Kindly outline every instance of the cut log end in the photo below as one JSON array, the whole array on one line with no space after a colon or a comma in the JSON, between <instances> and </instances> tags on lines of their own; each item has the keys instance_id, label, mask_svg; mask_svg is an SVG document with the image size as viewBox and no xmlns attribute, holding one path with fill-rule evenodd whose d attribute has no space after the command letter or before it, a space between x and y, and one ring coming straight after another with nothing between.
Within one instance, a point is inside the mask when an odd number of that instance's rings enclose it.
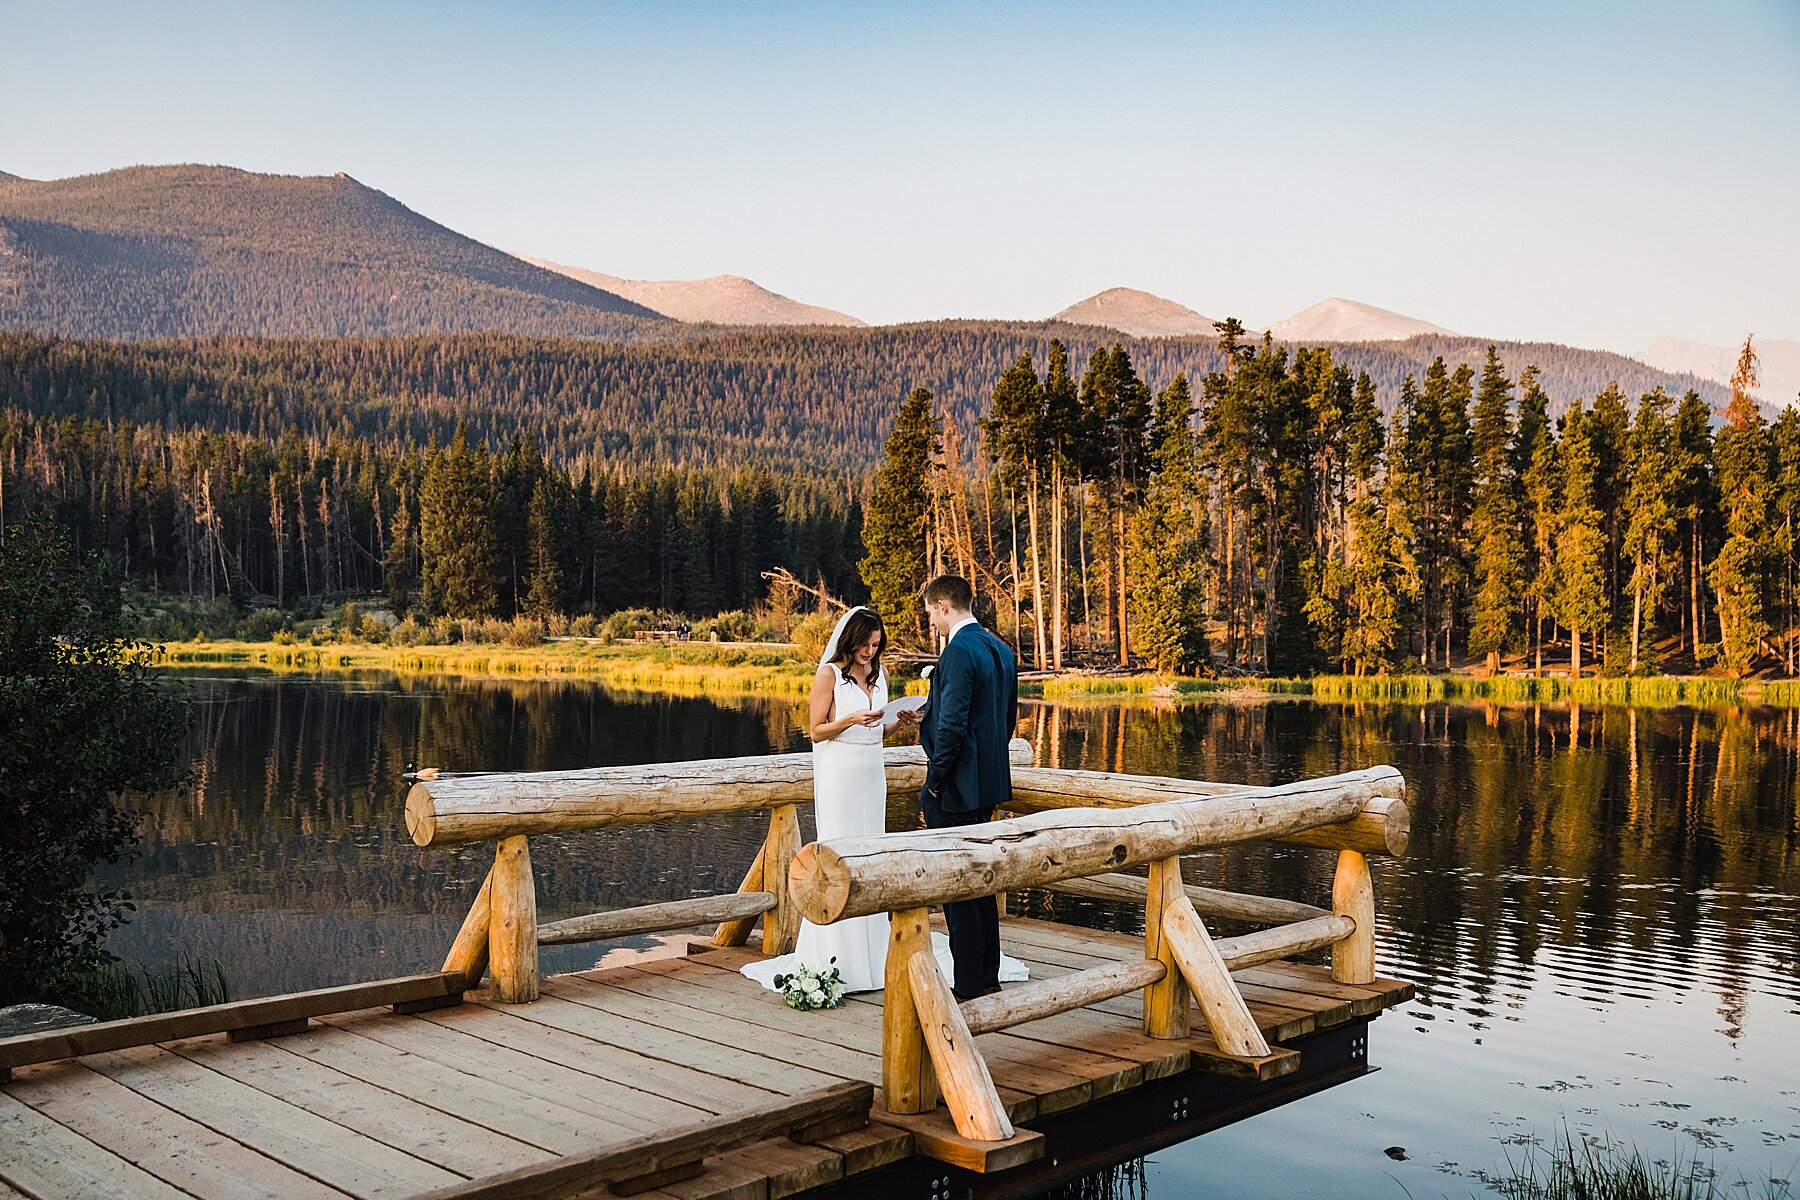
<instances>
[{"instance_id":1,"label":"cut log end","mask_svg":"<svg viewBox=\"0 0 1800 1200\"><path fill-rule=\"evenodd\" d=\"M802 847L794 857L790 866L789 883L792 899L802 917L816 925L831 924L842 916L849 899L849 873L841 858L828 844L815 842Z\"/></svg>"},{"instance_id":2,"label":"cut log end","mask_svg":"<svg viewBox=\"0 0 1800 1200\"><path fill-rule=\"evenodd\" d=\"M437 825L434 805L430 790L422 783L415 783L409 790L405 806L405 820L408 833L417 846L429 847L435 838Z\"/></svg>"}]
</instances>

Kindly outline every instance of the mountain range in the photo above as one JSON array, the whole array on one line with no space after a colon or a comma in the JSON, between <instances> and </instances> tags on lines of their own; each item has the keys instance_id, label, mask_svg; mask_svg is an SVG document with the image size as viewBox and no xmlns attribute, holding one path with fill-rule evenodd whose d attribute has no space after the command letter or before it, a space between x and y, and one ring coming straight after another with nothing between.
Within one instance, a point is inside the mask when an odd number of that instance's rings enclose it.
<instances>
[{"instance_id":1,"label":"mountain range","mask_svg":"<svg viewBox=\"0 0 1800 1200\"><path fill-rule=\"evenodd\" d=\"M683 322L749 326L770 325L812 325L865 327L866 321L828 308L806 304L769 290L743 276L719 275L697 280L633 280L535 258L520 256L527 262L622 297L666 317Z\"/></svg>"},{"instance_id":2,"label":"mountain range","mask_svg":"<svg viewBox=\"0 0 1800 1200\"><path fill-rule=\"evenodd\" d=\"M1116 330L1135 337L1215 336L1214 319L1165 298L1132 288L1116 287L1108 289L1053 314L1049 320Z\"/></svg>"},{"instance_id":3,"label":"mountain range","mask_svg":"<svg viewBox=\"0 0 1800 1200\"><path fill-rule=\"evenodd\" d=\"M1127 288L1108 289L1041 321L926 322L870 329L848 314L795 301L738 276L648 282L516 257L449 229L350 177L275 176L215 166L135 167L51 182L0 173L0 328L91 339L141 340L241 336L321 338L470 333L589 338L613 345L674 344L724 336L706 355L768 362L776 349L805 356L824 387L890 403L915 382L932 384L913 367L931 347L958 347L962 365L933 386L952 388L959 409L992 383L986 367L1061 335L1073 348L1123 335L1134 356L1161 369L1199 371L1213 352L1213 318L1162 297ZM1270 330L1281 340L1340 343L1339 359L1390 389L1441 353L1453 362L1478 360L1487 340L1460 337L1430 322L1335 297L1276 323ZM1536 361L1557 403L1596 392L1615 380L1630 393L1661 385L1676 393L1697 385L1710 398L1721 393L1713 358L1669 356L1648 367L1613 354L1545 344L1501 343L1512 371ZM1779 343L1765 343L1765 397L1792 395ZM795 401L771 378L761 403L779 408ZM720 331L720 326L783 326L783 330ZM742 341L767 333L767 346Z\"/></svg>"},{"instance_id":4,"label":"mountain range","mask_svg":"<svg viewBox=\"0 0 1800 1200\"><path fill-rule=\"evenodd\" d=\"M266 176L219 166L136 167L50 182L0 177L0 326L91 337L143 339L230 333L316 337L458 331L492 331L634 339L670 322L660 314L619 296L515 258L446 228L350 177Z\"/></svg>"}]
</instances>

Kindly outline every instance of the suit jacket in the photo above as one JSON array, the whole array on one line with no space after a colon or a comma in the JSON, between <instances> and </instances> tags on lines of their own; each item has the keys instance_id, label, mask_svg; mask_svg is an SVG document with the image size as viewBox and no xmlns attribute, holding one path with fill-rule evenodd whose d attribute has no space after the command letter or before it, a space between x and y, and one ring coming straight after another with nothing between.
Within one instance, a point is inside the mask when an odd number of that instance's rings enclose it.
<instances>
[{"instance_id":1,"label":"suit jacket","mask_svg":"<svg viewBox=\"0 0 1800 1200\"><path fill-rule=\"evenodd\" d=\"M1001 806L1012 798L1008 747L1017 723L1017 661L1010 647L978 624L961 629L946 646L931 677L930 697L921 717L920 740L928 758L923 798L949 811L965 812Z\"/></svg>"}]
</instances>

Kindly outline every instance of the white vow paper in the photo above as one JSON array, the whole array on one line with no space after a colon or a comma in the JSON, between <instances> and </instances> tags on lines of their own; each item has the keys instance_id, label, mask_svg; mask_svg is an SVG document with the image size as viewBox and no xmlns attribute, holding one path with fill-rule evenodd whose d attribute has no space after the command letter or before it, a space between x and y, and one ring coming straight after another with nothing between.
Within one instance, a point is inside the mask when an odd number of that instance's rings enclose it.
<instances>
[{"instance_id":1,"label":"white vow paper","mask_svg":"<svg viewBox=\"0 0 1800 1200\"><path fill-rule=\"evenodd\" d=\"M900 713L921 710L927 702L928 696L906 696L892 701L885 705L882 711L884 716L883 725L884 730L890 730L898 726L898 717Z\"/></svg>"}]
</instances>

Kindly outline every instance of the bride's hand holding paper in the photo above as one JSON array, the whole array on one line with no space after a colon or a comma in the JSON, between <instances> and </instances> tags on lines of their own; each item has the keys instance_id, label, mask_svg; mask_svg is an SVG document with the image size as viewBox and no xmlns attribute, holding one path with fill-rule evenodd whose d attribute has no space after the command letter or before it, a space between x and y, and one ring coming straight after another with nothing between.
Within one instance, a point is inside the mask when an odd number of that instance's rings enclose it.
<instances>
[{"instance_id":1,"label":"bride's hand holding paper","mask_svg":"<svg viewBox=\"0 0 1800 1200\"><path fill-rule=\"evenodd\" d=\"M900 725L915 726L922 720L922 710L929 698L924 696L905 696L890 702L881 710L884 718L882 729L890 731Z\"/></svg>"}]
</instances>

